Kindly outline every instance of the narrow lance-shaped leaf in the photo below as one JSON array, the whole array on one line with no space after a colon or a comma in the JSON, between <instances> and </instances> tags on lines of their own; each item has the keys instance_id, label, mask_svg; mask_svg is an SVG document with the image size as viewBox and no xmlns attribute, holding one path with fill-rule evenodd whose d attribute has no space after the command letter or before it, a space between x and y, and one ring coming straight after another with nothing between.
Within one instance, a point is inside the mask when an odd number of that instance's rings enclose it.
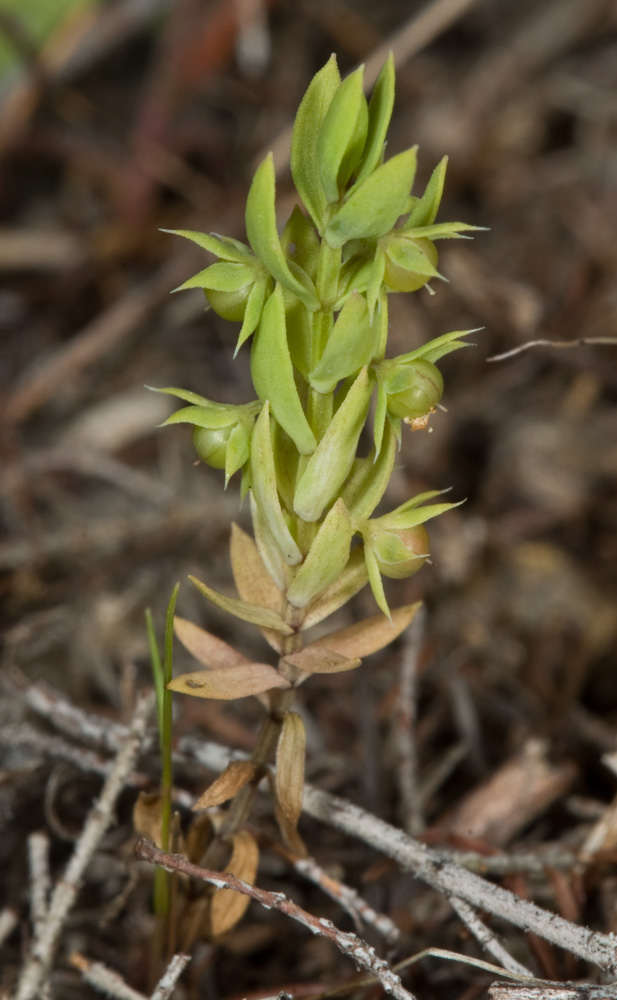
<instances>
[{"instance_id":1,"label":"narrow lance-shaped leaf","mask_svg":"<svg viewBox=\"0 0 617 1000\"><path fill-rule=\"evenodd\" d=\"M175 615L174 622L174 633L183 646L201 663L211 669L224 669L228 667L249 663L248 658L220 639L206 630L183 618Z\"/></svg>"},{"instance_id":2,"label":"narrow lance-shaped leaf","mask_svg":"<svg viewBox=\"0 0 617 1000\"><path fill-rule=\"evenodd\" d=\"M254 540L236 524L233 522L230 549L231 563L235 582L240 598L246 601L264 606L278 612L283 604L283 595L266 569Z\"/></svg>"},{"instance_id":3,"label":"narrow lance-shaped leaf","mask_svg":"<svg viewBox=\"0 0 617 1000\"><path fill-rule=\"evenodd\" d=\"M358 460L356 467L345 484L341 495L353 521L369 517L378 504L385 492L391 477L396 453L396 439L388 422L385 428L384 440L377 458L374 450L365 458Z\"/></svg>"},{"instance_id":4,"label":"narrow lance-shaped leaf","mask_svg":"<svg viewBox=\"0 0 617 1000\"><path fill-rule=\"evenodd\" d=\"M343 502L340 498L329 511L320 528L303 563L297 571L296 575L287 592L287 600L298 607L304 607L338 578L346 566L349 557L352 534L351 520Z\"/></svg>"},{"instance_id":5,"label":"narrow lance-shaped leaf","mask_svg":"<svg viewBox=\"0 0 617 1000\"><path fill-rule=\"evenodd\" d=\"M294 509L299 516L308 521L314 521L320 518L326 506L334 499L352 467L360 434L365 422L372 391L372 380L367 369L363 368L336 413L329 427L314 453L309 458L304 472L298 484L294 501Z\"/></svg>"},{"instance_id":6,"label":"narrow lance-shaped leaf","mask_svg":"<svg viewBox=\"0 0 617 1000\"><path fill-rule=\"evenodd\" d=\"M276 754L276 790L278 802L289 821L295 826L301 814L304 786L305 750L306 738L304 724L301 717L296 712L287 712L284 716Z\"/></svg>"},{"instance_id":7,"label":"narrow lance-shaped leaf","mask_svg":"<svg viewBox=\"0 0 617 1000\"><path fill-rule=\"evenodd\" d=\"M370 322L366 300L360 293L354 291L346 301L335 322L321 359L310 374L309 380L312 387L322 394L332 392L338 382L356 373L372 360L377 341L378 329Z\"/></svg>"},{"instance_id":8,"label":"narrow lance-shaped leaf","mask_svg":"<svg viewBox=\"0 0 617 1000\"><path fill-rule=\"evenodd\" d=\"M195 243L199 246L226 261L244 263L254 258L248 246L231 238L189 230L177 230L161 229L162 232L181 236Z\"/></svg>"},{"instance_id":9,"label":"narrow lance-shaped leaf","mask_svg":"<svg viewBox=\"0 0 617 1000\"><path fill-rule=\"evenodd\" d=\"M327 203L321 181L317 141L321 126L333 97L340 83L340 77L334 55L313 78L303 98L296 115L291 144L291 170L295 186L305 206L308 210L319 232L323 233Z\"/></svg>"},{"instance_id":10,"label":"narrow lance-shaped leaf","mask_svg":"<svg viewBox=\"0 0 617 1000\"><path fill-rule=\"evenodd\" d=\"M262 402L269 401L272 414L292 439L301 454L309 454L315 450L316 444L315 437L307 421L297 390L287 340L284 300L281 286L277 285L264 306L260 323L253 340L251 355L251 373L254 386Z\"/></svg>"},{"instance_id":11,"label":"narrow lance-shaped leaf","mask_svg":"<svg viewBox=\"0 0 617 1000\"><path fill-rule=\"evenodd\" d=\"M339 247L353 239L365 239L383 235L392 229L400 215L404 214L416 169L416 147L394 156L379 167L356 188L330 220L326 229L325 238L330 246Z\"/></svg>"},{"instance_id":12,"label":"narrow lance-shaped leaf","mask_svg":"<svg viewBox=\"0 0 617 1000\"><path fill-rule=\"evenodd\" d=\"M255 269L243 263L217 262L211 265L185 281L173 291L175 292L197 288L221 291L236 291L246 286L255 280Z\"/></svg>"},{"instance_id":13,"label":"narrow lance-shaped leaf","mask_svg":"<svg viewBox=\"0 0 617 1000\"><path fill-rule=\"evenodd\" d=\"M255 604L226 596L215 591L202 582L189 575L190 580L194 584L204 597L229 614L256 625L274 629L284 634L290 634L292 630L275 611Z\"/></svg>"},{"instance_id":14,"label":"narrow lance-shaped leaf","mask_svg":"<svg viewBox=\"0 0 617 1000\"><path fill-rule=\"evenodd\" d=\"M221 700L232 700L262 693L273 688L289 688L289 682L270 665L263 663L249 663L222 669L186 673L175 678L167 685L169 690L202 698Z\"/></svg>"},{"instance_id":15,"label":"narrow lance-shaped leaf","mask_svg":"<svg viewBox=\"0 0 617 1000\"><path fill-rule=\"evenodd\" d=\"M297 652L284 657L284 661L306 674L328 674L342 672L357 668L361 663L361 658L351 658L327 647L323 643L320 645L312 644Z\"/></svg>"},{"instance_id":16,"label":"narrow lance-shaped leaf","mask_svg":"<svg viewBox=\"0 0 617 1000\"><path fill-rule=\"evenodd\" d=\"M365 545L364 552L369 581L373 595L379 608L387 618L391 622L391 614L387 602L380 571L374 554L372 550L369 546Z\"/></svg>"},{"instance_id":17,"label":"narrow lance-shaped leaf","mask_svg":"<svg viewBox=\"0 0 617 1000\"><path fill-rule=\"evenodd\" d=\"M246 304L242 325L234 353L234 359L240 348L247 339L253 334L259 323L267 293L271 285L271 280L267 275L255 282L249 294Z\"/></svg>"},{"instance_id":18,"label":"narrow lance-shaped leaf","mask_svg":"<svg viewBox=\"0 0 617 1000\"><path fill-rule=\"evenodd\" d=\"M255 777L256 771L255 765L249 760L230 762L222 773L195 802L192 807L193 812L219 805L232 798L247 784Z\"/></svg>"},{"instance_id":19,"label":"narrow lance-shaped leaf","mask_svg":"<svg viewBox=\"0 0 617 1000\"><path fill-rule=\"evenodd\" d=\"M288 527L283 514L277 490L275 471L270 430L269 404L266 402L256 422L251 443L251 464L254 502L259 511L263 525L277 545L286 564L291 566L299 564L302 560L302 554Z\"/></svg>"},{"instance_id":20,"label":"narrow lance-shaped leaf","mask_svg":"<svg viewBox=\"0 0 617 1000\"><path fill-rule=\"evenodd\" d=\"M363 66L360 66L341 83L334 95L320 129L317 142L318 159L323 190L329 202L336 202L359 160L363 149L368 127L368 110L363 91Z\"/></svg>"},{"instance_id":21,"label":"narrow lance-shaped leaf","mask_svg":"<svg viewBox=\"0 0 617 1000\"><path fill-rule=\"evenodd\" d=\"M343 606L365 586L368 578L362 546L353 549L347 564L339 578L328 588L308 607L302 626L302 630L307 629L330 615Z\"/></svg>"},{"instance_id":22,"label":"narrow lance-shaped leaf","mask_svg":"<svg viewBox=\"0 0 617 1000\"><path fill-rule=\"evenodd\" d=\"M444 156L440 162L434 169L423 195L412 211L403 228L408 229L430 225L434 222L438 211L443 192L445 177L448 161L448 157Z\"/></svg>"},{"instance_id":23,"label":"narrow lance-shaped leaf","mask_svg":"<svg viewBox=\"0 0 617 1000\"><path fill-rule=\"evenodd\" d=\"M219 937L234 927L244 914L250 902L250 897L229 889L219 889L214 894L211 905L210 917L212 937ZM233 846L232 855L225 870L247 883L254 884L257 874L259 851L255 838L246 829L233 834Z\"/></svg>"},{"instance_id":24,"label":"narrow lance-shaped leaf","mask_svg":"<svg viewBox=\"0 0 617 1000\"><path fill-rule=\"evenodd\" d=\"M382 649L396 639L409 625L421 606L421 602L396 608L392 613L389 621L381 615L372 616L347 628L335 631L316 640L306 647L305 651L323 648L351 658L367 656Z\"/></svg>"},{"instance_id":25,"label":"narrow lance-shaped leaf","mask_svg":"<svg viewBox=\"0 0 617 1000\"><path fill-rule=\"evenodd\" d=\"M274 278L303 302L309 310L319 309L319 303L310 279L300 268L296 267L293 273L282 248L278 234L275 209L275 178L272 154L270 153L256 170L247 199L246 212L246 229L249 240L254 251ZM303 275L301 281L297 275Z\"/></svg>"},{"instance_id":26,"label":"narrow lance-shaped leaf","mask_svg":"<svg viewBox=\"0 0 617 1000\"><path fill-rule=\"evenodd\" d=\"M390 53L381 70L374 87L368 107L369 120L367 137L359 169L356 176L356 186L372 173L379 163L383 152L388 127L392 113L394 101L395 72L393 55Z\"/></svg>"}]
</instances>

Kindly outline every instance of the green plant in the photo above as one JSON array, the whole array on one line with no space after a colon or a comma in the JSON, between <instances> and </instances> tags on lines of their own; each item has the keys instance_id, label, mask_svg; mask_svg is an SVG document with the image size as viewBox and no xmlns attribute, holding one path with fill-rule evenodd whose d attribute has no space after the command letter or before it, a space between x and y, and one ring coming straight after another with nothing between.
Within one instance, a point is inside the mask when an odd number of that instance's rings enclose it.
<instances>
[{"instance_id":1,"label":"green plant","mask_svg":"<svg viewBox=\"0 0 617 1000\"><path fill-rule=\"evenodd\" d=\"M457 237L474 227L461 223L435 223L446 171L445 158L435 169L421 198L411 195L416 167L415 147L384 160L385 140L394 101L394 69L392 57L383 66L369 103L364 97L362 67L341 82L334 56L310 83L293 126L291 173L303 207L295 207L280 237L276 225L274 168L271 155L257 168L245 206L248 244L224 236L177 231L219 259L180 286L184 289L202 288L211 307L222 317L241 323L235 353L251 338L251 373L257 400L229 406L177 388L160 389L188 403L165 423L189 423L199 457L225 473L225 485L240 471L242 498L249 496L255 540L233 524L230 551L238 598L227 597L194 578L193 583L207 599L230 614L256 625L277 655L277 663L252 662L212 634L178 617L175 621L176 636L205 668L173 679L170 690L205 698L231 699L255 695L267 711L251 761L231 764L195 805L198 810L232 800L206 853L209 867L225 864L249 880L256 874L256 846L243 828L257 786L276 748L275 807L284 838L297 850L303 850L296 828L302 801L305 735L301 716L291 709L296 688L312 674L354 669L366 656L390 643L412 620L417 604L389 610L381 577L406 578L420 569L430 552L425 522L455 505L443 502L427 504L439 491L417 495L389 513L372 516L387 489L404 424L423 429L442 398L443 380L435 362L465 344L462 331L445 334L399 357L386 359L389 294L417 291L439 276L434 239ZM305 632L351 599L368 581L381 613L305 645ZM372 446L368 455L357 454L363 427L372 422ZM210 917L214 935L230 926L230 916ZM223 838L232 838L226 855Z\"/></svg>"}]
</instances>

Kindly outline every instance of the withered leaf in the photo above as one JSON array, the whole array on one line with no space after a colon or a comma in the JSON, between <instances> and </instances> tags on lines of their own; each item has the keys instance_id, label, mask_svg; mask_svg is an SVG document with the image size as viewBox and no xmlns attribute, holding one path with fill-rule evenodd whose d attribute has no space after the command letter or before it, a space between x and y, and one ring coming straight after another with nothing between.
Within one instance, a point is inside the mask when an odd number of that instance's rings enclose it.
<instances>
[{"instance_id":1,"label":"withered leaf","mask_svg":"<svg viewBox=\"0 0 617 1000\"><path fill-rule=\"evenodd\" d=\"M311 643L311 647L324 647L350 658L365 657L385 647L401 634L410 623L421 606L420 602L398 608L392 611L392 625L384 615L373 616L347 628L335 631Z\"/></svg>"},{"instance_id":2,"label":"withered leaf","mask_svg":"<svg viewBox=\"0 0 617 1000\"><path fill-rule=\"evenodd\" d=\"M233 797L247 784L252 780L255 774L255 765L248 761L232 761L215 781L209 787L192 806L192 810L199 810L218 805Z\"/></svg>"},{"instance_id":3,"label":"withered leaf","mask_svg":"<svg viewBox=\"0 0 617 1000\"><path fill-rule=\"evenodd\" d=\"M259 694L272 688L286 688L290 686L288 681L271 666L264 663L248 663L216 670L186 673L175 678L168 684L168 689L180 693L189 694L197 697L228 700Z\"/></svg>"},{"instance_id":4,"label":"withered leaf","mask_svg":"<svg viewBox=\"0 0 617 1000\"><path fill-rule=\"evenodd\" d=\"M278 613L283 604L283 595L264 565L255 541L237 525L233 522L230 549L231 562L234 579L240 598L244 601L268 608Z\"/></svg>"},{"instance_id":5,"label":"withered leaf","mask_svg":"<svg viewBox=\"0 0 617 1000\"><path fill-rule=\"evenodd\" d=\"M269 608L227 596L214 591L202 582L191 576L188 578L206 598L226 612L251 623L267 628L274 629L284 634L291 634L293 630L286 624L278 613Z\"/></svg>"},{"instance_id":6,"label":"withered leaf","mask_svg":"<svg viewBox=\"0 0 617 1000\"><path fill-rule=\"evenodd\" d=\"M285 815L292 825L296 826L301 812L304 786L305 751L306 737L303 719L296 712L287 712L284 716L276 754L276 774L275 779L276 797Z\"/></svg>"},{"instance_id":7,"label":"withered leaf","mask_svg":"<svg viewBox=\"0 0 617 1000\"><path fill-rule=\"evenodd\" d=\"M250 902L250 897L228 889L220 889L215 892L211 904L211 928L213 937L219 937L234 926L242 917ZM233 848L231 857L225 871L250 884L254 884L256 878L259 856L259 851L256 841L248 831L243 830L233 835Z\"/></svg>"},{"instance_id":8,"label":"withered leaf","mask_svg":"<svg viewBox=\"0 0 617 1000\"><path fill-rule=\"evenodd\" d=\"M238 652L234 648L215 636L191 622L175 615L174 622L174 629L176 636L183 646L198 660L207 667L211 669L223 669L233 666L250 663L249 659Z\"/></svg>"},{"instance_id":9,"label":"withered leaf","mask_svg":"<svg viewBox=\"0 0 617 1000\"><path fill-rule=\"evenodd\" d=\"M154 842L158 847L162 847L162 797L158 792L152 793L141 791L138 796L133 809L133 826L136 833Z\"/></svg>"},{"instance_id":10,"label":"withered leaf","mask_svg":"<svg viewBox=\"0 0 617 1000\"><path fill-rule=\"evenodd\" d=\"M336 673L354 669L361 664L361 658L350 658L324 646L313 644L297 652L284 657L285 661L306 673Z\"/></svg>"},{"instance_id":11,"label":"withered leaf","mask_svg":"<svg viewBox=\"0 0 617 1000\"><path fill-rule=\"evenodd\" d=\"M346 566L338 580L330 585L308 608L302 627L304 631L327 617L346 603L364 587L368 579L363 547L353 549Z\"/></svg>"}]
</instances>

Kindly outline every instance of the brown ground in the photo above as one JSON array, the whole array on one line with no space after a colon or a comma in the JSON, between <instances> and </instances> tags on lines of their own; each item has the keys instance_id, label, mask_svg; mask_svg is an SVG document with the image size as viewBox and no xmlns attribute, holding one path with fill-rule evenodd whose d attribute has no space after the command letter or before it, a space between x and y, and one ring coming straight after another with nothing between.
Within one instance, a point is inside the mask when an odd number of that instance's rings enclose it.
<instances>
[{"instance_id":1,"label":"brown ground","mask_svg":"<svg viewBox=\"0 0 617 1000\"><path fill-rule=\"evenodd\" d=\"M20 924L1 946L0 987L10 989L28 941L27 834L49 830L53 876L58 877L101 781L8 725L22 720L42 735L56 732L15 695L15 684L46 682L83 709L127 721L136 689L150 682L143 608L151 606L159 629L172 585L181 579L179 610L261 659L265 649L249 628L232 625L184 582L189 572L230 593L229 519L248 525L234 480L224 495L219 474L195 465L187 432L155 429L172 406L142 386L178 385L228 403L251 398L246 352L232 363L234 329L204 310L200 292L167 293L208 260L159 228L195 228L243 237L243 205L254 164L285 130L311 76L335 50L344 73L388 40L396 49L409 18L444 3L270 0L263 16L271 52L266 65L237 60L238 45L251 39L234 28L232 0L143 4L150 14L132 23L118 15L129 2L101 7L98 25L76 24L73 42L33 60L29 74L4 91L0 129L0 297L3 472L0 493L0 584L6 689L1 708L4 760L0 786L0 907L15 907ZM434 846L549 852L544 876L508 875L501 883L580 924L615 932L617 822L596 830L592 861L583 869L551 864L554 847L580 851L617 791L617 779L601 758L617 748L617 577L617 353L614 346L537 347L491 365L486 359L534 339L616 338L617 6L610 0L478 0L409 58L399 59L391 151L419 143L422 181L445 152L451 161L441 216L490 227L473 241L445 244L440 268L450 280L435 292L391 299L392 354L452 329L482 328L473 347L444 360L446 414L437 416L432 434L406 438L391 495L394 503L424 489L449 487L465 504L433 524L433 566L390 589L395 604L424 597L428 610L420 667L415 735L422 806L410 819ZM308 779L399 825L406 823L396 724L404 643L352 673L314 680L302 689L309 734ZM108 964L145 993L152 927L148 868L110 916L134 869L130 788L119 801L118 822L101 845L60 943L52 984L62 1000L96 995L66 960L73 949ZM354 967L327 942L253 903L242 923L215 949L201 944L174 997L192 998L311 993L347 980ZM404 935L393 962L433 945L478 955L481 951L444 900L361 844L310 820L301 820L302 835L319 862L394 919ZM225 706L177 698L177 735L195 731L236 748L251 749L260 716L248 701ZM404 981L423 1000L485 996L491 974L427 958ZM263 850L259 884L289 893L308 910L352 930L348 916L274 854ZM593 970L561 951L494 922L520 960L548 979L594 978ZM194 767L178 778L193 795L213 777ZM275 834L265 798L254 816L258 829ZM363 593L348 614L372 613L372 599ZM290 202L289 176L279 180L280 203ZM156 782L155 754L139 765ZM178 650L177 669L189 669L187 655Z\"/></svg>"}]
</instances>

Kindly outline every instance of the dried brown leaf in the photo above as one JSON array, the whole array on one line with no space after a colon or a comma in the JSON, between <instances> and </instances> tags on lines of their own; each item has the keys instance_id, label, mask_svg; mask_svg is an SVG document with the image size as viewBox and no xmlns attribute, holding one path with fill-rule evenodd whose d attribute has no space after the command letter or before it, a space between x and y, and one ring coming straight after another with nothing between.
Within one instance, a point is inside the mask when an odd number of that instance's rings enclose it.
<instances>
[{"instance_id":1,"label":"dried brown leaf","mask_svg":"<svg viewBox=\"0 0 617 1000\"><path fill-rule=\"evenodd\" d=\"M186 673L175 678L168 684L168 689L180 693L188 694L197 697L228 700L259 694L272 688L285 688L290 686L288 681L271 666L264 663L248 663L216 670Z\"/></svg>"},{"instance_id":2,"label":"dried brown leaf","mask_svg":"<svg viewBox=\"0 0 617 1000\"><path fill-rule=\"evenodd\" d=\"M193 810L205 809L222 803L232 798L247 784L255 777L255 765L248 761L232 761L215 781L209 787L192 806Z\"/></svg>"},{"instance_id":3,"label":"dried brown leaf","mask_svg":"<svg viewBox=\"0 0 617 1000\"><path fill-rule=\"evenodd\" d=\"M133 808L133 826L136 833L154 842L158 847L162 847L162 796L158 793L147 793L141 790Z\"/></svg>"},{"instance_id":4,"label":"dried brown leaf","mask_svg":"<svg viewBox=\"0 0 617 1000\"><path fill-rule=\"evenodd\" d=\"M186 836L186 854L189 861L198 865L212 839L214 832L214 827L210 817L207 813L203 812L193 818Z\"/></svg>"},{"instance_id":5,"label":"dried brown leaf","mask_svg":"<svg viewBox=\"0 0 617 1000\"><path fill-rule=\"evenodd\" d=\"M228 889L221 889L216 891L212 899L210 916L212 935L218 937L230 930L242 917L250 902L250 897ZM250 884L254 884L256 878L259 856L259 851L256 841L248 831L243 830L233 835L233 848L231 857L225 871Z\"/></svg>"},{"instance_id":6,"label":"dried brown leaf","mask_svg":"<svg viewBox=\"0 0 617 1000\"><path fill-rule=\"evenodd\" d=\"M181 643L197 660L210 669L223 669L233 666L250 663L249 659L219 638L189 621L177 616L174 619L174 629L176 636Z\"/></svg>"},{"instance_id":7,"label":"dried brown leaf","mask_svg":"<svg viewBox=\"0 0 617 1000\"><path fill-rule=\"evenodd\" d=\"M284 716L276 754L276 775L275 779L276 797L285 815L294 828L297 824L302 807L304 784L305 752L306 737L303 719L296 712L287 712Z\"/></svg>"},{"instance_id":8,"label":"dried brown leaf","mask_svg":"<svg viewBox=\"0 0 617 1000\"><path fill-rule=\"evenodd\" d=\"M283 657L286 662L308 674L319 673L336 673L354 669L362 663L361 658L350 658L323 646L310 645L301 650Z\"/></svg>"},{"instance_id":9,"label":"dried brown leaf","mask_svg":"<svg viewBox=\"0 0 617 1000\"><path fill-rule=\"evenodd\" d=\"M344 570L339 579L324 591L308 608L302 627L305 630L327 617L346 603L364 587L368 579L363 548L359 547L352 550L350 557Z\"/></svg>"},{"instance_id":10,"label":"dried brown leaf","mask_svg":"<svg viewBox=\"0 0 617 1000\"><path fill-rule=\"evenodd\" d=\"M283 594L271 577L262 560L254 540L237 525L233 522L230 546L231 563L234 579L240 598L244 601L268 608L278 613L283 605L284 601Z\"/></svg>"},{"instance_id":11,"label":"dried brown leaf","mask_svg":"<svg viewBox=\"0 0 617 1000\"><path fill-rule=\"evenodd\" d=\"M392 611L392 625L383 614L370 617L345 629L338 630L318 639L307 648L324 647L350 658L365 657L385 647L401 634L408 626L421 606L421 601L416 603L398 608Z\"/></svg>"}]
</instances>

